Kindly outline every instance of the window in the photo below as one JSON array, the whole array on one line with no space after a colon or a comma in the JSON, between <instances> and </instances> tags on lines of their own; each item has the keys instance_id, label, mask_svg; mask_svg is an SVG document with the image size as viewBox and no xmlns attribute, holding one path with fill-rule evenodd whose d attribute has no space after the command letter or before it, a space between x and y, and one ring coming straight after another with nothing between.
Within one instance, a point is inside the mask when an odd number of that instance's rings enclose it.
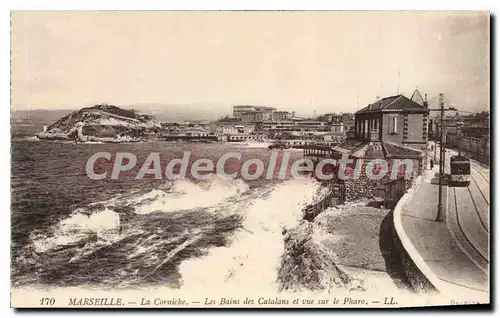
<instances>
[{"instance_id":1,"label":"window","mask_svg":"<svg viewBox=\"0 0 500 318\"><path fill-rule=\"evenodd\" d=\"M397 116L390 116L389 119L389 134L397 134Z\"/></svg>"},{"instance_id":2,"label":"window","mask_svg":"<svg viewBox=\"0 0 500 318\"><path fill-rule=\"evenodd\" d=\"M470 164L467 162L457 162L451 164L451 173L454 174L465 174L469 175L470 173Z\"/></svg>"}]
</instances>

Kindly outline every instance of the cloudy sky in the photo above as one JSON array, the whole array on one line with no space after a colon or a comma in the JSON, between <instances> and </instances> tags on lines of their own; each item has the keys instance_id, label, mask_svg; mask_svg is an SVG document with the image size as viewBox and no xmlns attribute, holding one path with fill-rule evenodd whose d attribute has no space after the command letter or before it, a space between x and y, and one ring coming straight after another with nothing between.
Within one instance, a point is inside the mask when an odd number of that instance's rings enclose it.
<instances>
[{"instance_id":1,"label":"cloudy sky","mask_svg":"<svg viewBox=\"0 0 500 318\"><path fill-rule=\"evenodd\" d=\"M301 113L355 111L380 96L394 95L400 92L409 96L416 87L431 97L443 92L448 100L461 110L480 111L489 108L489 17L484 13L372 12L150 12L16 12L12 14L12 109L76 108L104 102L120 106L133 104L204 105L225 114L233 104L271 105Z\"/></svg>"}]
</instances>

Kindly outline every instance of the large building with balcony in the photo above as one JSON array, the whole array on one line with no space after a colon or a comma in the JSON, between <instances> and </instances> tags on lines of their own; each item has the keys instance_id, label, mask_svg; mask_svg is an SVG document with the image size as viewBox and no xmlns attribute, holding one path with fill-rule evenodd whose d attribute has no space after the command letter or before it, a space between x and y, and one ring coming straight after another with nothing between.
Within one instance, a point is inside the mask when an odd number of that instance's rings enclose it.
<instances>
[{"instance_id":1,"label":"large building with balcony","mask_svg":"<svg viewBox=\"0 0 500 318\"><path fill-rule=\"evenodd\" d=\"M233 118L246 122L258 123L266 121L279 121L290 120L294 116L294 112L276 110L276 108L264 106L238 105L234 105L233 108Z\"/></svg>"},{"instance_id":2,"label":"large building with balcony","mask_svg":"<svg viewBox=\"0 0 500 318\"><path fill-rule=\"evenodd\" d=\"M254 132L255 128L255 124L249 123L240 122L218 121L220 122L215 122L210 125L210 131L216 133L220 135L229 134L248 134Z\"/></svg>"},{"instance_id":3,"label":"large building with balcony","mask_svg":"<svg viewBox=\"0 0 500 318\"><path fill-rule=\"evenodd\" d=\"M351 129L354 124L354 115L351 113L342 113L338 114L334 113L329 113L322 115L317 118L320 121L322 121L338 128L332 129L332 131L337 131L337 130L340 125L343 126L341 131L344 132L343 131L347 132L351 130Z\"/></svg>"},{"instance_id":4,"label":"large building with balcony","mask_svg":"<svg viewBox=\"0 0 500 318\"><path fill-rule=\"evenodd\" d=\"M293 120L271 121L264 121L261 126L263 131L272 132L326 132L331 131L331 127L333 127L326 122L314 120ZM340 130L340 127L335 128Z\"/></svg>"},{"instance_id":5,"label":"large building with balcony","mask_svg":"<svg viewBox=\"0 0 500 318\"><path fill-rule=\"evenodd\" d=\"M233 108L233 118L234 118L250 122L266 120L262 118L265 118L271 119L271 113L276 110L276 108L264 106L240 105L234 105Z\"/></svg>"},{"instance_id":6,"label":"large building with balcony","mask_svg":"<svg viewBox=\"0 0 500 318\"><path fill-rule=\"evenodd\" d=\"M271 114L271 120L273 121L277 121L288 120L294 117L294 112L282 111L273 111Z\"/></svg>"},{"instance_id":7,"label":"large building with balcony","mask_svg":"<svg viewBox=\"0 0 500 318\"><path fill-rule=\"evenodd\" d=\"M318 163L322 158L332 158L340 161L344 156L348 156L352 161L345 170L347 179L341 180L334 178L332 182L345 186L346 200L353 200L363 197L373 197L379 195L378 190L395 181L391 173L387 173L377 178L370 178L367 172L373 172L374 168L370 161L374 159L383 159L386 166L385 171L393 171L394 166L398 169L395 177L404 191L423 170L426 164L425 154L427 146L427 122L429 111L426 100L419 104L419 99L414 100L401 95L396 95L380 99L355 113L354 130L353 135L334 147L318 145L305 145L303 154ZM404 169L400 169L400 161L404 160ZM334 168L334 175L340 168L337 164ZM358 176L353 175L355 170Z\"/></svg>"}]
</instances>

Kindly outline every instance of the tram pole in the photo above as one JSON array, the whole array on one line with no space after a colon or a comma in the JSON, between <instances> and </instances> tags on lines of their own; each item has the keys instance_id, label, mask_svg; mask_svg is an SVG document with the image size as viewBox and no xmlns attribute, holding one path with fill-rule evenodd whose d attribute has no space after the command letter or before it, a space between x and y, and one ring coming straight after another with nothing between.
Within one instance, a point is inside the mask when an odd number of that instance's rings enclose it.
<instances>
[{"instance_id":1,"label":"tram pole","mask_svg":"<svg viewBox=\"0 0 500 318\"><path fill-rule=\"evenodd\" d=\"M436 161L437 147L438 141L435 137L434 148L434 164Z\"/></svg>"},{"instance_id":2,"label":"tram pole","mask_svg":"<svg viewBox=\"0 0 500 318\"><path fill-rule=\"evenodd\" d=\"M443 222L442 199L442 182L444 166L443 161L444 154L443 153L444 148L443 145L443 137L444 109L443 94L441 93L439 94L440 106L440 139L439 137L440 143L440 149L439 180L438 203L438 208L436 220L438 222Z\"/></svg>"},{"instance_id":3,"label":"tram pole","mask_svg":"<svg viewBox=\"0 0 500 318\"><path fill-rule=\"evenodd\" d=\"M444 220L443 208L442 205L443 181L445 154L445 150L443 144L444 119L444 111L451 110L456 110L456 108L451 107L444 109L444 100L443 93L439 94L440 109L429 109L435 111L440 111L440 118L439 141L440 150L439 157L439 183L438 198L438 202L436 222L443 222Z\"/></svg>"}]
</instances>

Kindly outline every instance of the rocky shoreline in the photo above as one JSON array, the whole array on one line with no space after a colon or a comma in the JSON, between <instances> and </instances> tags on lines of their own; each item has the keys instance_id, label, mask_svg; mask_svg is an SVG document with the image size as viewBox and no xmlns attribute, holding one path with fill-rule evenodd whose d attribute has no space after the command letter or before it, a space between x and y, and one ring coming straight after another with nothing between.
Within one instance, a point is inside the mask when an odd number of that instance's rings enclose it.
<instances>
[{"instance_id":1,"label":"rocky shoreline","mask_svg":"<svg viewBox=\"0 0 500 318\"><path fill-rule=\"evenodd\" d=\"M387 226L391 211L384 209L380 209L368 206L368 200L364 199L329 208L322 212L312 221L303 220L298 226L283 233L285 246L277 279L280 291L299 292L303 291L330 292L339 289L355 292L386 290L393 289L398 292L402 290L412 291L403 272L397 269L398 265L390 264L394 247L388 242L392 242L392 228Z\"/></svg>"}]
</instances>

